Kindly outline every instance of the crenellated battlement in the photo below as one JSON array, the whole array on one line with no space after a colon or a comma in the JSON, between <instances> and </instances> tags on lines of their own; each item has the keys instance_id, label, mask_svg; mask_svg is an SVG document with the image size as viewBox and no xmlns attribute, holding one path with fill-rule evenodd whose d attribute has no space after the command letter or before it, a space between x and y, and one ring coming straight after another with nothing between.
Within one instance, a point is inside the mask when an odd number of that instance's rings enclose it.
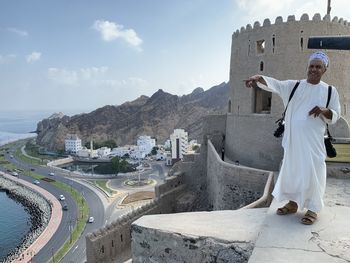
<instances>
[{"instance_id":1,"label":"crenellated battlement","mask_svg":"<svg viewBox=\"0 0 350 263\"><path fill-rule=\"evenodd\" d=\"M266 18L263 22L262 26L259 21L255 21L252 26L251 24L247 24L244 28L244 26L242 26L239 31L238 29L233 33L233 37L236 37L241 33L254 30L261 29L276 25L287 25L291 23L295 24L297 22L308 22L306 21L315 22L321 22L321 21L333 23L342 25L346 26L350 26L350 22L341 18L336 17L338 16L334 16L332 20L329 14L327 14L322 19L319 13L314 14L314 16L310 19L308 14L304 13L300 18L300 20L296 20L295 15L290 15L288 16L286 21L284 23L283 18L284 17L280 16L276 17L275 22L276 23L272 24L270 19Z\"/></svg>"}]
</instances>

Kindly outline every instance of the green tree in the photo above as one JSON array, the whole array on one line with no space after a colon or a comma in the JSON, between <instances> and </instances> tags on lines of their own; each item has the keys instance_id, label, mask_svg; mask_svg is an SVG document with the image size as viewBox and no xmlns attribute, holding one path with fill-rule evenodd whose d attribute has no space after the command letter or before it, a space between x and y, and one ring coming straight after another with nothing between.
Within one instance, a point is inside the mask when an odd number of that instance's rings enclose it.
<instances>
[{"instance_id":1,"label":"green tree","mask_svg":"<svg viewBox=\"0 0 350 263\"><path fill-rule=\"evenodd\" d=\"M102 143L103 146L107 147L112 149L117 147L117 146L116 142L112 139L108 140L107 140Z\"/></svg>"},{"instance_id":2,"label":"green tree","mask_svg":"<svg viewBox=\"0 0 350 263\"><path fill-rule=\"evenodd\" d=\"M156 155L158 150L160 149L156 146L155 146L152 148L151 155Z\"/></svg>"},{"instance_id":3,"label":"green tree","mask_svg":"<svg viewBox=\"0 0 350 263\"><path fill-rule=\"evenodd\" d=\"M120 158L121 157L115 157L111 159L112 165L112 170L116 173L121 172L125 173L128 172L133 171L133 169L131 165L125 160Z\"/></svg>"},{"instance_id":4,"label":"green tree","mask_svg":"<svg viewBox=\"0 0 350 263\"><path fill-rule=\"evenodd\" d=\"M111 139L109 140L108 140L101 142L95 142L94 140L93 144L93 148L96 149L103 147L107 147L112 149L117 147L117 145L115 141ZM83 145L87 148L90 149L90 142L87 142Z\"/></svg>"}]
</instances>

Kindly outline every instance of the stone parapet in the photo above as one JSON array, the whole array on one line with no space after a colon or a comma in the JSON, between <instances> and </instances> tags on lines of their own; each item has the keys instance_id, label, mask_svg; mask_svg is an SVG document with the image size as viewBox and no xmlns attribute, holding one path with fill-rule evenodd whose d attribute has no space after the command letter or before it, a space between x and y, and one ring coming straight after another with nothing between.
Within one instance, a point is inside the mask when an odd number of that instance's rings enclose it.
<instances>
[{"instance_id":1,"label":"stone parapet","mask_svg":"<svg viewBox=\"0 0 350 263\"><path fill-rule=\"evenodd\" d=\"M136 263L173 262L171 263L182 262L200 263L207 262L247 262L251 254L265 215L267 210L265 207L261 209L248 209L233 211L223 211L199 212L144 216L136 221L132 225L132 246L133 262Z\"/></svg>"}]
</instances>

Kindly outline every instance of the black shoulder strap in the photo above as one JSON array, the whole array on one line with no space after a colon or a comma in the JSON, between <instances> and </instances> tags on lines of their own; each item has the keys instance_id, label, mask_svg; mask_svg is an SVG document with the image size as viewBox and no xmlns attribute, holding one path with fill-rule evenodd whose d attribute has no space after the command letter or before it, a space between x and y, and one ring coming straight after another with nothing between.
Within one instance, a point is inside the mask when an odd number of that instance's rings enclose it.
<instances>
[{"instance_id":1,"label":"black shoulder strap","mask_svg":"<svg viewBox=\"0 0 350 263\"><path fill-rule=\"evenodd\" d=\"M289 97L288 103L289 103L293 96L296 90L300 83L300 81L298 81L295 85Z\"/></svg>"},{"instance_id":2,"label":"black shoulder strap","mask_svg":"<svg viewBox=\"0 0 350 263\"><path fill-rule=\"evenodd\" d=\"M279 119L283 121L285 116L286 111L288 107L289 103L293 96L296 90L300 83L300 81L297 81L289 97L288 102L284 111L282 114L282 118L281 119Z\"/></svg>"},{"instance_id":3,"label":"black shoulder strap","mask_svg":"<svg viewBox=\"0 0 350 263\"><path fill-rule=\"evenodd\" d=\"M332 86L329 86L328 89L328 96L326 106L327 109L331 98L332 88ZM329 138L332 139L332 137L329 131L328 124L326 124L326 131Z\"/></svg>"},{"instance_id":4,"label":"black shoulder strap","mask_svg":"<svg viewBox=\"0 0 350 263\"><path fill-rule=\"evenodd\" d=\"M328 89L328 95L326 107L327 108L329 104L331 97L332 90L332 86L329 86Z\"/></svg>"}]
</instances>

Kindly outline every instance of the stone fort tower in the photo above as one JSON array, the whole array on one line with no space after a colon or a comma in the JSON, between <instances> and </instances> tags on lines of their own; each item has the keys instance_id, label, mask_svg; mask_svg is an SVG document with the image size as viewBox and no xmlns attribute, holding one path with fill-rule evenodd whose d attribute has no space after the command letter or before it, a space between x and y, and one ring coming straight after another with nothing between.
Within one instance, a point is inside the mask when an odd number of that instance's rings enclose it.
<instances>
[{"instance_id":1,"label":"stone fort tower","mask_svg":"<svg viewBox=\"0 0 350 263\"><path fill-rule=\"evenodd\" d=\"M269 19L265 19L262 26L256 21L253 27L249 24L234 33L232 38L230 74L231 97L228 103L228 111L226 123L225 154L228 158L234 161L238 160L242 164L253 167L277 171L283 154L281 139L273 137L273 132L277 126L275 122L281 115L284 109L282 101L277 95L258 89L249 89L245 88L243 80L254 74L268 75L278 79L305 79L309 54L315 50L306 49L309 36L335 35L350 35L350 23L336 17L331 20L328 14L322 20L320 14L315 14L311 20L307 14L302 14L300 21L296 21L294 16L289 16L285 23L281 17L277 17L273 25ZM339 93L342 113L342 118L331 130L335 137L349 137L350 109L350 51L344 51L326 50L330 60L330 65L323 78L324 81L336 87Z\"/></svg>"}]
</instances>

